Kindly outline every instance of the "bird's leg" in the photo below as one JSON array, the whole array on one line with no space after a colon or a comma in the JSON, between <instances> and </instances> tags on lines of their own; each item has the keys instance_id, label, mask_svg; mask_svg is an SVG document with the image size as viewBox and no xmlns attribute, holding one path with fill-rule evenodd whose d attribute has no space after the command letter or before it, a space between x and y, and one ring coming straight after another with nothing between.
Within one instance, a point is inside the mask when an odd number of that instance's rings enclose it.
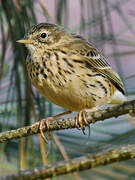
<instances>
[{"instance_id":1,"label":"bird's leg","mask_svg":"<svg viewBox=\"0 0 135 180\"><path fill-rule=\"evenodd\" d=\"M46 136L45 138L42 128L43 130L43 124L45 124L49 132L49 126L48 122L52 120L56 119L62 116L64 116L68 114L72 113L72 111L66 111L68 112L64 112L51 117L46 118L41 120L40 122L40 126L39 127L42 138L46 141L44 142L47 142Z\"/></svg>"},{"instance_id":2,"label":"bird's leg","mask_svg":"<svg viewBox=\"0 0 135 180\"><path fill-rule=\"evenodd\" d=\"M87 125L89 129L89 137L90 135L90 126L88 122L87 121L86 116L86 112L93 112L97 110L97 108L95 107L91 109L83 109L77 114L76 119L76 127L79 129L80 126L84 135L85 133L85 129L84 122L86 126Z\"/></svg>"}]
</instances>

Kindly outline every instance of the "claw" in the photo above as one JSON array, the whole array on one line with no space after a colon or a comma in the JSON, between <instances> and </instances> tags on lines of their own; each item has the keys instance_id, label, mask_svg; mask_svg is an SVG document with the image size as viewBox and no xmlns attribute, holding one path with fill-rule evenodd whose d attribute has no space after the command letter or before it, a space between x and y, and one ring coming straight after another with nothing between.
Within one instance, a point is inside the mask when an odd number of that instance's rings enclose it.
<instances>
[{"instance_id":1,"label":"claw","mask_svg":"<svg viewBox=\"0 0 135 180\"><path fill-rule=\"evenodd\" d=\"M49 123L50 121L65 115L72 113L71 111L66 111L68 112L64 112L60 114L50 117L46 118L47 119L42 119L40 122L39 129L42 137L47 144L48 142L48 141L46 137L44 136L43 129L43 125L44 123L47 128L48 132L48 139L50 139L51 135L51 133L49 131Z\"/></svg>"},{"instance_id":2,"label":"claw","mask_svg":"<svg viewBox=\"0 0 135 180\"><path fill-rule=\"evenodd\" d=\"M45 119L42 119L40 122L40 126L39 127L41 135L45 142L48 143L48 141L43 132L43 124L47 127L48 131L48 137L52 136L51 135L49 131L49 124L48 123L49 121L55 119L53 117L49 117Z\"/></svg>"},{"instance_id":3,"label":"claw","mask_svg":"<svg viewBox=\"0 0 135 180\"><path fill-rule=\"evenodd\" d=\"M85 124L85 125L89 126L89 125L86 119L86 110L84 109L80 111L76 117L76 127L79 129L80 126L84 135L86 134L85 131L84 122Z\"/></svg>"},{"instance_id":4,"label":"claw","mask_svg":"<svg viewBox=\"0 0 135 180\"><path fill-rule=\"evenodd\" d=\"M78 113L76 117L76 123L75 121L76 127L79 131L80 130L80 126L79 122L80 116L79 118L80 114Z\"/></svg>"},{"instance_id":5,"label":"claw","mask_svg":"<svg viewBox=\"0 0 135 180\"><path fill-rule=\"evenodd\" d=\"M85 129L84 125L88 126L88 133L89 131L88 136L90 136L90 126L88 122L87 121L86 116L86 112L90 111L91 112L95 111L98 109L95 107L91 109L84 109L79 112L76 117L76 126L78 130L80 126L84 135L85 133Z\"/></svg>"},{"instance_id":6,"label":"claw","mask_svg":"<svg viewBox=\"0 0 135 180\"><path fill-rule=\"evenodd\" d=\"M83 113L83 119L85 123L88 127L88 135L90 138L90 126L88 122L87 123L86 114L86 110L84 110ZM82 133L85 134L85 132Z\"/></svg>"}]
</instances>

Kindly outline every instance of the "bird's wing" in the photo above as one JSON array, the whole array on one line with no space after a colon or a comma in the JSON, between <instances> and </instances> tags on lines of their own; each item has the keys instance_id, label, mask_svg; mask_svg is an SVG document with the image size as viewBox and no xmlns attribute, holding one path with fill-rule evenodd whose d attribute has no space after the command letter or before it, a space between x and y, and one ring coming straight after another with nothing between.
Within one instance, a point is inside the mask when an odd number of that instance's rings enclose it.
<instances>
[{"instance_id":1,"label":"bird's wing","mask_svg":"<svg viewBox=\"0 0 135 180\"><path fill-rule=\"evenodd\" d=\"M105 77L109 79L118 90L124 94L125 94L125 90L122 82L118 74L115 72L113 70L109 64L103 56L90 44L83 39L83 38L77 37L78 39L75 43L72 43L70 47L73 51L75 51L81 55L82 56L81 59L87 63L87 67L95 69L96 71L100 73Z\"/></svg>"}]
</instances>

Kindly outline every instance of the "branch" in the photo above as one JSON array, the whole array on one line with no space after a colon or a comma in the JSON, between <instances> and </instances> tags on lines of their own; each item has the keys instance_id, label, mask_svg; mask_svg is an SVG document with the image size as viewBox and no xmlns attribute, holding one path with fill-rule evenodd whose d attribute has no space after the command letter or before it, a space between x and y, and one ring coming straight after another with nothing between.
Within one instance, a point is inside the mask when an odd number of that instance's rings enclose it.
<instances>
[{"instance_id":1,"label":"branch","mask_svg":"<svg viewBox=\"0 0 135 180\"><path fill-rule=\"evenodd\" d=\"M86 113L87 122L90 124L99 121L113 117L117 117L121 115L126 114L130 112L134 112L135 110L135 100L130 101L124 103L124 104L107 108L98 110L98 111ZM29 126L21 128L14 130L8 131L1 133L0 134L0 141L1 143L6 141L9 140L24 137L35 134L40 133L39 128L40 121L30 126ZM75 116L73 119L73 117L71 118L67 118L58 120L50 121L49 122L49 131L59 130L75 128L76 127L75 120L76 122ZM43 131L47 133L48 129L46 126L43 126Z\"/></svg>"},{"instance_id":2,"label":"branch","mask_svg":"<svg viewBox=\"0 0 135 180\"><path fill-rule=\"evenodd\" d=\"M130 146L120 148L120 149L109 150L108 152L94 155L87 154L87 156L82 157L73 159L71 160L62 161L52 165L43 166L41 167L37 167L27 170L19 172L20 173L10 175L2 178L2 180L27 180L27 179L31 180L35 180L41 178L48 178L77 171L80 171L96 167L98 166L111 164L115 162L127 160L135 158L135 145L128 145Z\"/></svg>"}]
</instances>

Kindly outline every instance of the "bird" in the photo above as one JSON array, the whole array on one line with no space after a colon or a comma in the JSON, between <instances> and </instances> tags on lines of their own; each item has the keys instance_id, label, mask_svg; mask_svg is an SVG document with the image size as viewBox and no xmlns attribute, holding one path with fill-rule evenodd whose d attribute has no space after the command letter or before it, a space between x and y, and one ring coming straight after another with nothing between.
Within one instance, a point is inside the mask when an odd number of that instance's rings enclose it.
<instances>
[{"instance_id":1,"label":"bird","mask_svg":"<svg viewBox=\"0 0 135 180\"><path fill-rule=\"evenodd\" d=\"M73 112L78 112L76 119L76 127L81 127L82 130L84 130L84 121L87 126L88 124L86 118L86 112L91 111L95 111L101 106L105 104L120 104L128 100L125 94L125 89L122 81L119 75L115 72L102 54L89 42L81 36L67 31L62 27L58 25L49 23L42 23L31 26L30 28L26 33L23 39L18 40L17 43L21 43L25 44L29 51L28 56L26 60L26 64L29 77L33 85L41 94L51 102L67 110L66 112L50 117L41 120L40 129L41 134L44 139L44 137L42 129L43 123L47 123L49 121Z\"/></svg>"}]
</instances>

